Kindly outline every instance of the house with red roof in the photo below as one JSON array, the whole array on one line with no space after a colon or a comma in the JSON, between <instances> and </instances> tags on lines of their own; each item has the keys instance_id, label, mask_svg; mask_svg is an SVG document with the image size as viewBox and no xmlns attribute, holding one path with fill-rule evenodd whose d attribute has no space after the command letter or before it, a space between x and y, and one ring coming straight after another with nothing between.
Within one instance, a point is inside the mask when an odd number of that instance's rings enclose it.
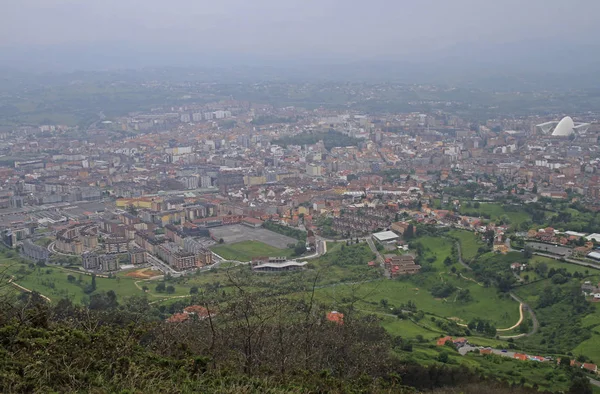
<instances>
[{"instance_id":1,"label":"house with red roof","mask_svg":"<svg viewBox=\"0 0 600 394\"><path fill-rule=\"evenodd\" d=\"M188 320L189 319L189 315L185 313L175 313L166 320L169 323L180 323Z\"/></svg>"},{"instance_id":2,"label":"house with red roof","mask_svg":"<svg viewBox=\"0 0 600 394\"><path fill-rule=\"evenodd\" d=\"M444 336L446 337L439 338L437 341L437 346L443 346L445 345L447 341L451 341L454 339L450 336Z\"/></svg>"},{"instance_id":3,"label":"house with red roof","mask_svg":"<svg viewBox=\"0 0 600 394\"><path fill-rule=\"evenodd\" d=\"M596 364L587 363L583 363L582 365L582 369L583 368L597 374L598 373L598 369Z\"/></svg>"},{"instance_id":4,"label":"house with red roof","mask_svg":"<svg viewBox=\"0 0 600 394\"><path fill-rule=\"evenodd\" d=\"M328 321L341 325L343 325L344 314L337 311L332 311L328 313L326 317Z\"/></svg>"}]
</instances>

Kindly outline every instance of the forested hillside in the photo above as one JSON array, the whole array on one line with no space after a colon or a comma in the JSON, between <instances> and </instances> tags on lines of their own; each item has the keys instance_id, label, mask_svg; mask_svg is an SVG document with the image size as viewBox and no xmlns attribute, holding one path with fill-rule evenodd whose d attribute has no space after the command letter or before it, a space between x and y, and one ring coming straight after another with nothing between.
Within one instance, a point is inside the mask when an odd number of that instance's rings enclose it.
<instances>
[{"instance_id":1,"label":"forested hillside","mask_svg":"<svg viewBox=\"0 0 600 394\"><path fill-rule=\"evenodd\" d=\"M487 386L489 393L528 393L534 390L490 381L484 382L478 372L462 366L424 366L403 362L393 355L391 338L371 316L359 317L348 310L342 325L325 320L325 309L311 301L310 296L292 301L283 299L265 299L240 288L238 294L224 303L216 304L199 296L194 300L206 307L206 316L177 323L164 322L160 312L144 298L135 298L97 305L94 309L76 306L65 299L52 306L34 293L27 296L3 297L0 318L0 392L228 392L232 393L269 392L413 392L414 388L442 393L477 392Z\"/></svg>"}]
</instances>

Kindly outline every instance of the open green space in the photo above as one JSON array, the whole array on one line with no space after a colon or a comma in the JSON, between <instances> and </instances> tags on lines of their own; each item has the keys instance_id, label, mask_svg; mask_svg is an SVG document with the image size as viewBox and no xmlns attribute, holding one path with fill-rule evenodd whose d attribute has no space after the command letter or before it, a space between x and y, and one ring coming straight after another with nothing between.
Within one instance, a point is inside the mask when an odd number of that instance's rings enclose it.
<instances>
[{"instance_id":1,"label":"open green space","mask_svg":"<svg viewBox=\"0 0 600 394\"><path fill-rule=\"evenodd\" d=\"M517 226L524 222L530 220L530 215L520 207L515 205L506 205L494 203L490 203L480 202L477 208L474 203L468 208L466 202L463 202L460 209L460 213L464 215L471 216L488 218L493 221L503 220L506 223Z\"/></svg>"},{"instance_id":2,"label":"open green space","mask_svg":"<svg viewBox=\"0 0 600 394\"><path fill-rule=\"evenodd\" d=\"M593 269L566 262L562 262L558 260L542 256L538 256L536 255L531 258L528 263L528 267L525 271L521 271L519 274L521 278L528 278L529 282L546 278L540 275L540 266L545 266L546 268L542 270L542 272L546 270L555 269L553 270L563 269L572 274L576 272L585 275L586 270L588 273L596 271Z\"/></svg>"},{"instance_id":3,"label":"open green space","mask_svg":"<svg viewBox=\"0 0 600 394\"><path fill-rule=\"evenodd\" d=\"M477 318L484 318L495 323L497 328L506 328L515 324L519 318L519 304L508 297L498 295L496 289L483 287L469 281L458 278L453 278L449 275L442 275L443 279L454 283L462 288L469 289L472 295L472 301L465 303L458 301L454 298L442 299L434 297L427 289L426 283L420 284L410 280L396 281L380 281L365 283L358 288L350 286L341 286L319 289L318 294L320 301L333 307L344 298L356 297L360 298L358 305L361 310L374 309L373 303L379 303L382 299L386 299L390 306L399 306L410 301L414 302L419 310L439 317L454 318L460 323L466 324L471 320ZM435 282L435 277L431 276L430 280Z\"/></svg>"},{"instance_id":4,"label":"open green space","mask_svg":"<svg viewBox=\"0 0 600 394\"><path fill-rule=\"evenodd\" d=\"M523 379L528 382L536 382L540 390L561 391L566 391L571 383L567 369L556 368L555 363L542 363L531 361L523 361L495 355L485 355L485 356L469 353L463 358L477 362L478 367L482 370L484 375L497 378L504 379L512 383L519 383Z\"/></svg>"},{"instance_id":5,"label":"open green space","mask_svg":"<svg viewBox=\"0 0 600 394\"><path fill-rule=\"evenodd\" d=\"M249 261L256 257L269 256L285 256L290 257L294 254L292 249L279 249L261 242L255 241L244 241L236 243L215 245L211 247L212 251L217 254L228 260Z\"/></svg>"},{"instance_id":6,"label":"open green space","mask_svg":"<svg viewBox=\"0 0 600 394\"><path fill-rule=\"evenodd\" d=\"M581 293L580 286L583 280L597 281L599 277L587 277L583 279L573 278L566 282L560 284L554 283L552 279L545 279L516 288L514 292L533 308L540 323L540 329L536 335L516 340L519 345L535 351L553 354L568 354L575 357L584 356L589 361L600 362L600 316L597 305L585 299Z\"/></svg>"},{"instance_id":7,"label":"open green space","mask_svg":"<svg viewBox=\"0 0 600 394\"><path fill-rule=\"evenodd\" d=\"M469 262L477 256L478 249L486 245L478 237L476 234L470 231L460 230L452 230L447 234L451 237L457 239L461 247L462 257L465 262Z\"/></svg>"}]
</instances>

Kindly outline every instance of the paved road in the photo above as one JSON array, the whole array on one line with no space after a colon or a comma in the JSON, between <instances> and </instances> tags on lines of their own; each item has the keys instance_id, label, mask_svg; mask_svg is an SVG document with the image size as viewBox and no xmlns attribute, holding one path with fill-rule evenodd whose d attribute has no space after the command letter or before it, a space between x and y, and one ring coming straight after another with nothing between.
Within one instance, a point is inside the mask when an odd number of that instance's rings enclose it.
<instances>
[{"instance_id":1,"label":"paved road","mask_svg":"<svg viewBox=\"0 0 600 394\"><path fill-rule=\"evenodd\" d=\"M536 251L540 251L562 256L564 257L567 256L567 257L572 255L573 251L571 248L562 246L548 244L537 242L527 242L525 245L530 247Z\"/></svg>"},{"instance_id":2,"label":"paved road","mask_svg":"<svg viewBox=\"0 0 600 394\"><path fill-rule=\"evenodd\" d=\"M182 275L182 273L175 270L165 263L151 254L150 253L146 253L148 260L151 264L156 266L162 271L165 273L169 273L170 275L174 277L178 277Z\"/></svg>"},{"instance_id":3,"label":"paved road","mask_svg":"<svg viewBox=\"0 0 600 394\"><path fill-rule=\"evenodd\" d=\"M384 271L386 277L388 278L392 277L391 276L387 269L386 271L385 265L385 261L377 249L372 239L371 238L367 238L366 240L372 252L376 255L376 259L379 263L381 267Z\"/></svg>"},{"instance_id":4,"label":"paved road","mask_svg":"<svg viewBox=\"0 0 600 394\"><path fill-rule=\"evenodd\" d=\"M510 296L515 300L521 304L522 304L523 309L527 310L530 316L533 323L533 327L529 333L525 333L512 336L500 336L501 339L517 338L529 336L533 335L538 332L539 326L539 322L532 308L525 303L517 296L513 292L509 292Z\"/></svg>"},{"instance_id":5,"label":"paved road","mask_svg":"<svg viewBox=\"0 0 600 394\"><path fill-rule=\"evenodd\" d=\"M564 258L565 262L570 263L582 266L600 270L600 265L592 263L588 263L573 259L569 258ZM563 258L558 256L546 253L537 252L533 252L534 255L537 255L554 259L559 261L563 259Z\"/></svg>"}]
</instances>

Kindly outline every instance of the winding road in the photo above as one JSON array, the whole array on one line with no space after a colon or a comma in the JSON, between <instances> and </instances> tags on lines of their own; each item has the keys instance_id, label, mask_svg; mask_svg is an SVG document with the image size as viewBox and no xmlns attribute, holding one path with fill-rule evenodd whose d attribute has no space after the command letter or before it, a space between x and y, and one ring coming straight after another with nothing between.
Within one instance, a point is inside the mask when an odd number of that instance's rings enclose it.
<instances>
[{"instance_id":1,"label":"winding road","mask_svg":"<svg viewBox=\"0 0 600 394\"><path fill-rule=\"evenodd\" d=\"M520 318L518 322L510 328L502 329L497 329L497 331L509 331L518 327L522 323L524 319L524 315L523 310L527 310L532 320L533 324L532 330L528 333L524 333L516 335L510 336L498 336L502 339L519 338L534 335L538 331L539 327L539 322L532 308L526 304L517 296L513 292L509 292L510 295L515 301L519 302ZM458 260L460 264L468 270L472 270L472 268L463 261L461 248L460 244L457 240L456 244L458 253Z\"/></svg>"}]
</instances>

